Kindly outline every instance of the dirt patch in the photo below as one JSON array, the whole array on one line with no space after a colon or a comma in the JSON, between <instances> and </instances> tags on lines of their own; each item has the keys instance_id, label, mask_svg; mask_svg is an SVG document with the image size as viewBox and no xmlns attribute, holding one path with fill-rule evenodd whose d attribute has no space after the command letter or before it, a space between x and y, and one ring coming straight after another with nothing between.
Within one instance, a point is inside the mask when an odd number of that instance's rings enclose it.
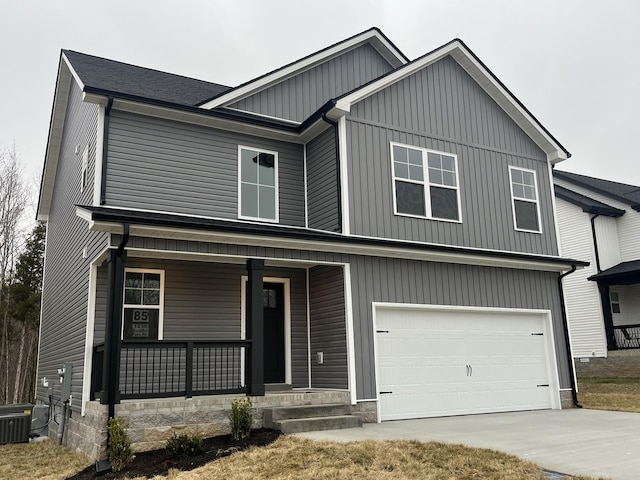
<instances>
[{"instance_id":1,"label":"dirt patch","mask_svg":"<svg viewBox=\"0 0 640 480\"><path fill-rule=\"evenodd\" d=\"M203 442L203 453L197 456L175 459L169 456L165 449L137 453L132 463L119 472L110 472L104 475L97 476L93 465L70 477L66 480L85 480L97 478L101 479L150 478L160 475L166 476L171 468L183 471L187 471L197 468L215 460L228 456L236 452L243 451L255 446L259 447L268 445L275 441L281 434L277 431L269 429L254 429L249 438L239 441L235 441L228 435L207 438Z\"/></svg>"}]
</instances>

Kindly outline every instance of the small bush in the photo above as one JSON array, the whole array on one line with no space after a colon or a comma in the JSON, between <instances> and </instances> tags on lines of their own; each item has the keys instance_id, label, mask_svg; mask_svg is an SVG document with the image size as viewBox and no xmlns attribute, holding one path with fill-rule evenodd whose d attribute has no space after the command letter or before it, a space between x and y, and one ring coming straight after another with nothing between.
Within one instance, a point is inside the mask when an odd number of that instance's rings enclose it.
<instances>
[{"instance_id":1,"label":"small bush","mask_svg":"<svg viewBox=\"0 0 640 480\"><path fill-rule=\"evenodd\" d=\"M253 417L251 408L252 404L250 397L244 399L233 399L232 404L230 417L231 427L231 434L233 439L237 441L249 437L251 432Z\"/></svg>"},{"instance_id":2,"label":"small bush","mask_svg":"<svg viewBox=\"0 0 640 480\"><path fill-rule=\"evenodd\" d=\"M203 439L201 436L197 435L190 436L186 434L177 435L174 433L167 442L166 449L169 455L174 458L192 457L203 452Z\"/></svg>"},{"instance_id":3,"label":"small bush","mask_svg":"<svg viewBox=\"0 0 640 480\"><path fill-rule=\"evenodd\" d=\"M111 418L108 424L109 440L108 453L112 468L115 472L119 471L132 461L133 457L131 447L131 441L126 431L128 424L124 419L118 418Z\"/></svg>"}]
</instances>

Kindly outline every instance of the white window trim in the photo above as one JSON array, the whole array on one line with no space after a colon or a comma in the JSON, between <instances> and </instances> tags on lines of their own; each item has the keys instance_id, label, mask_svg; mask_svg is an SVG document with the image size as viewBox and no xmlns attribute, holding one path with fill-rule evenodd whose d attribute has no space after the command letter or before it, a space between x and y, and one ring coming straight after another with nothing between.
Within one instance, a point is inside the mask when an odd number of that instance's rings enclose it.
<instances>
[{"instance_id":1,"label":"white window trim","mask_svg":"<svg viewBox=\"0 0 640 480\"><path fill-rule=\"evenodd\" d=\"M86 145L83 152L81 168L81 179L80 183L81 189L80 187L81 194L87 187L89 182L88 173L88 161L89 147L90 146Z\"/></svg>"},{"instance_id":2,"label":"white window trim","mask_svg":"<svg viewBox=\"0 0 640 480\"><path fill-rule=\"evenodd\" d=\"M453 153L424 148L413 145L404 144L396 142L390 142L390 154L392 178L392 188L394 215L413 218L418 218L460 224L462 223L462 211L461 207L458 159L457 155ZM431 210L431 203L430 190L431 186L446 188L453 190L454 188L450 186L430 183L429 172L427 161L427 153L432 153L454 157L456 172L456 192L458 211L458 220L441 218L433 216ZM423 180L421 181L400 178L396 178L393 151L394 146L421 151L423 162ZM411 183L423 185L425 202L425 216L398 212L396 192L396 180Z\"/></svg>"},{"instance_id":3,"label":"white window trim","mask_svg":"<svg viewBox=\"0 0 640 480\"><path fill-rule=\"evenodd\" d=\"M165 270L134 268L125 268L125 273L124 277L125 281L123 285L123 296L122 319L123 319L121 327L121 340L124 340L124 312L127 307L131 308L134 307L156 308L159 310L158 331L158 340L163 340L164 301ZM152 305L139 305L125 304L126 273L141 273L160 274L160 298L158 306Z\"/></svg>"},{"instance_id":4,"label":"white window trim","mask_svg":"<svg viewBox=\"0 0 640 480\"><path fill-rule=\"evenodd\" d=\"M517 231L532 233L542 234L542 221L540 213L540 197L537 180L537 174L535 170L509 165L509 184L511 197L512 215L513 215L514 229ZM518 170L528 172L532 174L534 179L534 187L536 195L536 201L520 197L516 198L514 195L513 189L512 170ZM517 223L515 207L515 200L523 201L536 204L536 208L538 224L538 230L533 230L518 228Z\"/></svg>"},{"instance_id":5,"label":"white window trim","mask_svg":"<svg viewBox=\"0 0 640 480\"><path fill-rule=\"evenodd\" d=\"M279 223L279 166L278 152L263 149L244 145L238 145L237 167L238 181L238 188L237 192L238 204L238 218L240 219L263 222L274 223ZM248 216L242 215L242 194L241 159L241 153L243 149L263 153L274 155L275 195L275 219Z\"/></svg>"}]
</instances>

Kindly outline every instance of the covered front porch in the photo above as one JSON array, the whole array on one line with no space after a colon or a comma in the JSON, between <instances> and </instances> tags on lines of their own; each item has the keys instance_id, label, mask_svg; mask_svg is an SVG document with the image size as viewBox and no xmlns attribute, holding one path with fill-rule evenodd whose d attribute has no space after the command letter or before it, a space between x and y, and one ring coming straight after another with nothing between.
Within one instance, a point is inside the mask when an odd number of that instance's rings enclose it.
<instances>
[{"instance_id":1,"label":"covered front porch","mask_svg":"<svg viewBox=\"0 0 640 480\"><path fill-rule=\"evenodd\" d=\"M640 348L640 260L621 263L590 277L589 280L596 281L600 292L608 350L610 351Z\"/></svg>"},{"instance_id":2,"label":"covered front porch","mask_svg":"<svg viewBox=\"0 0 640 480\"><path fill-rule=\"evenodd\" d=\"M222 246L226 254L189 251L190 243L166 239L131 237L122 250L123 237L114 236L111 249L93 262L91 277L92 295L91 341L85 364L90 381L85 386L86 398L109 406L109 417L116 415L116 405L127 401L231 395L263 396L270 392L287 393L333 391L347 393L340 398L351 399L344 265L283 258L255 258L237 253L233 246Z\"/></svg>"}]
</instances>

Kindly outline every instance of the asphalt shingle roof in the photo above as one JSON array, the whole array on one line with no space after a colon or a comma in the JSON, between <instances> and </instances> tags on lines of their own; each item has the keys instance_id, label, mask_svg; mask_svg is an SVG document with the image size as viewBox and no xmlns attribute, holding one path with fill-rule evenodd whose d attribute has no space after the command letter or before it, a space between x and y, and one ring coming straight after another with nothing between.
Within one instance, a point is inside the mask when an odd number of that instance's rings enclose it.
<instances>
[{"instance_id":1,"label":"asphalt shingle roof","mask_svg":"<svg viewBox=\"0 0 640 480\"><path fill-rule=\"evenodd\" d=\"M640 210L640 187L638 186L621 183L587 176L573 173L554 170L553 175L558 178L582 187L590 189L593 191L628 204L635 210Z\"/></svg>"},{"instance_id":2,"label":"asphalt shingle roof","mask_svg":"<svg viewBox=\"0 0 640 480\"><path fill-rule=\"evenodd\" d=\"M142 67L68 50L62 51L85 86L100 90L189 106L195 106L205 100L219 95L231 89L231 87Z\"/></svg>"},{"instance_id":3,"label":"asphalt shingle roof","mask_svg":"<svg viewBox=\"0 0 640 480\"><path fill-rule=\"evenodd\" d=\"M556 197L564 200L582 208L584 212L601 215L616 217L621 216L626 212L599 201L573 191L564 187L558 185L554 185L555 193Z\"/></svg>"},{"instance_id":4,"label":"asphalt shingle roof","mask_svg":"<svg viewBox=\"0 0 640 480\"><path fill-rule=\"evenodd\" d=\"M588 278L590 280L594 280L601 281L608 284L632 284L640 282L640 260L635 260L633 261L623 262L601 272Z\"/></svg>"}]
</instances>

